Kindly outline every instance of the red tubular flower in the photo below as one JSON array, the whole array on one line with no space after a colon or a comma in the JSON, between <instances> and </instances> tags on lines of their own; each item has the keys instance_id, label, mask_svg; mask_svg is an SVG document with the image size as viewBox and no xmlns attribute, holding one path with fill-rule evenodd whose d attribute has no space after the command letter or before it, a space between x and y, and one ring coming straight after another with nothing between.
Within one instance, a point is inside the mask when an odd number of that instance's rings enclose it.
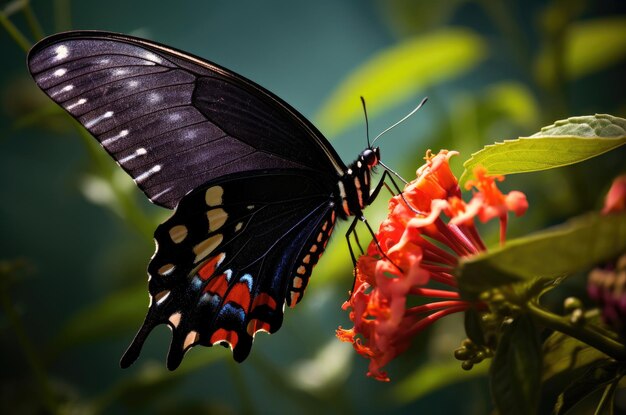
<instances>
[{"instance_id":1,"label":"red tubular flower","mask_svg":"<svg viewBox=\"0 0 626 415\"><path fill-rule=\"evenodd\" d=\"M514 192L504 195L495 187L495 180L501 181L502 177L488 177L483 168L475 171L476 180L470 183L476 190L470 203L463 202L458 182L449 167L449 159L458 152L442 150L435 156L427 151L426 162L417 172L417 178L405 186L403 193L392 198L389 203L389 216L382 222L376 237L385 255L381 255L374 240L368 247L366 254L360 257L356 265L354 289L350 299L344 303L343 310L350 310L349 316L354 325L351 329L338 328L337 336L341 341L351 342L358 353L370 360L368 376L383 381L390 381L383 367L407 349L413 337L441 317L453 313L467 310L472 304L460 298L453 272L461 257L473 255L486 249L474 224L474 216L484 221L497 217L505 228L508 209L520 215L527 209L526 198L521 192ZM439 300L415 306L407 306L408 297L437 299ZM448 289L434 289L425 287L432 280L445 284Z\"/></svg>"}]
</instances>

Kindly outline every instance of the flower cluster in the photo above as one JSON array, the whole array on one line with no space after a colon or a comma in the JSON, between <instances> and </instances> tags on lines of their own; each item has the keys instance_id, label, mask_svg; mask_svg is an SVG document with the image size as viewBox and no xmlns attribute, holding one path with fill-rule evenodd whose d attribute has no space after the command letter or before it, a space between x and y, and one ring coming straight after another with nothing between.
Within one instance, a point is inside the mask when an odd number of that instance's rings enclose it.
<instances>
[{"instance_id":1,"label":"flower cluster","mask_svg":"<svg viewBox=\"0 0 626 415\"><path fill-rule=\"evenodd\" d=\"M590 298L596 302L601 307L603 320L623 336L626 336L626 254L622 254L614 263L607 264L603 267L592 270L589 275L587 288ZM606 196L602 214L618 213L626 211L626 175L621 175L615 179Z\"/></svg>"},{"instance_id":2,"label":"flower cluster","mask_svg":"<svg viewBox=\"0 0 626 415\"><path fill-rule=\"evenodd\" d=\"M407 349L413 337L438 319L450 314L467 310L474 305L460 298L453 272L460 258L487 250L474 224L475 217L484 222L497 217L501 225L501 243L504 239L508 212L512 211L517 215L523 214L528 206L525 195L519 192L501 193L495 183L503 178L499 176L489 176L483 168L477 168L474 172L475 180L467 181L467 189L474 189L472 199L467 203L463 201L458 181L450 169L449 159L458 152L442 150L436 155L426 153L426 162L417 172L417 178L406 186L402 194L393 197L389 203L390 214L381 225L376 237L384 255L373 240L366 253L358 259L355 274L355 284L351 297L342 307L347 310L354 325L351 329L338 328L337 335L340 340L352 343L357 352L370 360L368 376L383 381L389 381L384 366ZM438 299L415 306L408 305L418 298ZM431 281L439 282L445 289L425 287Z\"/></svg>"}]
</instances>

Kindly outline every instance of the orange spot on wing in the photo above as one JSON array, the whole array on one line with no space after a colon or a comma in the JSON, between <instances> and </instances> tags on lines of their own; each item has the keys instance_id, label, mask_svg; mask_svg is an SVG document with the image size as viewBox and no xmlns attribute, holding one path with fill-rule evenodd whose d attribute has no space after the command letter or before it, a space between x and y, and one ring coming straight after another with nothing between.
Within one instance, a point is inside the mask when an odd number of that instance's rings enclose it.
<instances>
[{"instance_id":1,"label":"orange spot on wing","mask_svg":"<svg viewBox=\"0 0 626 415\"><path fill-rule=\"evenodd\" d=\"M223 341L228 342L232 350L236 347L238 340L238 334L234 331L221 328L215 331L212 335L210 340L211 344L215 344Z\"/></svg>"},{"instance_id":2,"label":"orange spot on wing","mask_svg":"<svg viewBox=\"0 0 626 415\"><path fill-rule=\"evenodd\" d=\"M289 306L290 308L294 308L297 304L301 296L301 293L295 291L291 291L291 301Z\"/></svg>"},{"instance_id":3,"label":"orange spot on wing","mask_svg":"<svg viewBox=\"0 0 626 415\"><path fill-rule=\"evenodd\" d=\"M255 333L259 331L265 331L269 333L271 328L270 324L261 320L257 319L253 319L248 323L247 328L247 332L253 337Z\"/></svg>"},{"instance_id":4,"label":"orange spot on wing","mask_svg":"<svg viewBox=\"0 0 626 415\"><path fill-rule=\"evenodd\" d=\"M220 262L224 259L224 253L215 256L210 259L206 262L202 266L198 271L198 275L205 281L209 279L215 272L215 270Z\"/></svg>"}]
</instances>

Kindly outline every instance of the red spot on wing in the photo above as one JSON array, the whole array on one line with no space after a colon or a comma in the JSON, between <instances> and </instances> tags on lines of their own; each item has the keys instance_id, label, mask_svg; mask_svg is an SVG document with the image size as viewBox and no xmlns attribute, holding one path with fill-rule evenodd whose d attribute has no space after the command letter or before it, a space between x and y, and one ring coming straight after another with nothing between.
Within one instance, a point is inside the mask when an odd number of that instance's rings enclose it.
<instances>
[{"instance_id":1,"label":"red spot on wing","mask_svg":"<svg viewBox=\"0 0 626 415\"><path fill-rule=\"evenodd\" d=\"M207 281L215 272L215 270L220 262L223 260L225 255L222 253L211 258L203 264L201 268L198 270L198 274L202 280Z\"/></svg>"},{"instance_id":2,"label":"red spot on wing","mask_svg":"<svg viewBox=\"0 0 626 415\"><path fill-rule=\"evenodd\" d=\"M250 305L251 297L248 285L244 282L240 282L235 284L224 299L224 303L230 302L234 303L238 305L247 313Z\"/></svg>"},{"instance_id":3,"label":"red spot on wing","mask_svg":"<svg viewBox=\"0 0 626 415\"><path fill-rule=\"evenodd\" d=\"M253 303L251 307L251 310L253 310L257 307L262 305L266 305L268 307L272 310L276 309L277 304L273 297L266 293L261 293L256 296L255 297Z\"/></svg>"},{"instance_id":4,"label":"red spot on wing","mask_svg":"<svg viewBox=\"0 0 626 415\"><path fill-rule=\"evenodd\" d=\"M222 274L215 277L210 280L204 288L204 292L215 294L222 298L224 297L228 288L228 280L226 274Z\"/></svg>"},{"instance_id":5,"label":"red spot on wing","mask_svg":"<svg viewBox=\"0 0 626 415\"><path fill-rule=\"evenodd\" d=\"M252 337L258 331L265 331L269 333L272 326L268 323L258 319L252 319L248 324L247 329L248 335L249 333Z\"/></svg>"},{"instance_id":6,"label":"red spot on wing","mask_svg":"<svg viewBox=\"0 0 626 415\"><path fill-rule=\"evenodd\" d=\"M235 349L238 342L238 334L234 331L221 328L215 331L212 335L210 340L211 344L214 344L222 342L226 342L230 345L231 349Z\"/></svg>"}]
</instances>

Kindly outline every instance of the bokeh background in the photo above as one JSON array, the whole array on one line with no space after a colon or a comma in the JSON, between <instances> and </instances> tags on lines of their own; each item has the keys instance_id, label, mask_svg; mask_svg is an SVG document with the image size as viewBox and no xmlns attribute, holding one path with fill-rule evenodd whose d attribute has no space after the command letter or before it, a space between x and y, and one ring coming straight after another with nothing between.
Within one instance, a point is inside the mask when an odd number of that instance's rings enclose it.
<instances>
[{"instance_id":1,"label":"bokeh background","mask_svg":"<svg viewBox=\"0 0 626 415\"><path fill-rule=\"evenodd\" d=\"M25 50L42 35L69 29L103 29L146 37L200 55L256 81L295 106L324 132L347 163L365 147L365 128L358 96L366 96L372 132L378 133L408 112L426 95L431 99L421 111L379 141L384 161L410 180L428 148L460 150L453 168L462 172L462 161L486 144L532 134L560 118L598 113L626 116L626 2L613 0L455 0L434 2L425 0L207 1L15 1L0 1L0 298L0 413L172 413L433 413L486 414L491 410L485 363L465 373L451 355L463 338L462 318L449 317L418 337L409 352L388 367L392 382L380 383L365 377L367 362L333 337L336 326L351 326L341 306L352 283L351 264L341 228L337 229L325 256L314 273L304 301L294 310L287 310L283 329L271 336L258 335L251 356L243 365L233 363L228 349L194 348L177 371L168 373L163 364L170 333L164 325L155 330L137 364L121 371L117 361L142 321L147 305L145 266L153 252L152 229L169 213L150 205L92 139L38 91L26 71ZM504 187L526 191L531 205L528 215L511 223L510 237L522 235L598 207L612 177L624 170L624 151L617 151L569 168L509 178ZM386 195L366 212L374 225L385 215ZM584 279L573 279L564 289L584 296ZM485 228L486 238L494 243L494 229Z\"/></svg>"}]
</instances>

